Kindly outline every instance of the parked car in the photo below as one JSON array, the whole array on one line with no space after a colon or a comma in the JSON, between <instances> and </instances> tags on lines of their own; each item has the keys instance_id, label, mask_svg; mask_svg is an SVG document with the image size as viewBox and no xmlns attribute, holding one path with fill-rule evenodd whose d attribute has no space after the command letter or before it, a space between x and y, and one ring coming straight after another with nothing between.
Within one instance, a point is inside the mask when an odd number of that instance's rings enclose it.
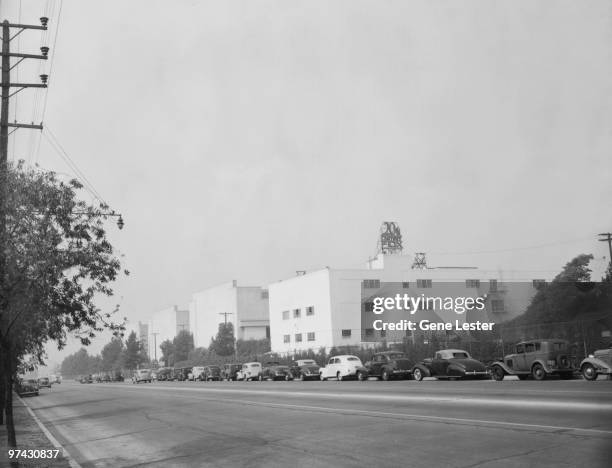
<instances>
[{"instance_id":1,"label":"parked car","mask_svg":"<svg viewBox=\"0 0 612 468\"><path fill-rule=\"evenodd\" d=\"M205 367L203 366L197 366L192 368L192 369L188 374L188 380L192 381L201 380L199 381L205 380L204 377Z\"/></svg>"},{"instance_id":2,"label":"parked car","mask_svg":"<svg viewBox=\"0 0 612 468\"><path fill-rule=\"evenodd\" d=\"M374 354L371 360L365 363L365 367L367 368L369 377L373 376L383 380L387 381L393 378L408 379L410 378L413 365L404 353L395 351L386 351Z\"/></svg>"},{"instance_id":3,"label":"parked car","mask_svg":"<svg viewBox=\"0 0 612 468\"><path fill-rule=\"evenodd\" d=\"M242 365L241 369L237 375L237 380L241 380L248 381L258 379L262 369L261 363L257 362L250 362Z\"/></svg>"},{"instance_id":4,"label":"parked car","mask_svg":"<svg viewBox=\"0 0 612 468\"><path fill-rule=\"evenodd\" d=\"M52 385L48 377L42 377L38 379L38 383L40 388L46 387L47 388L51 388Z\"/></svg>"},{"instance_id":5,"label":"parked car","mask_svg":"<svg viewBox=\"0 0 612 468\"><path fill-rule=\"evenodd\" d=\"M439 379L450 379L448 380L475 378L480 379L490 378L491 377L484 363L472 358L467 351L458 349L446 349L437 351L433 358L429 358L424 360L413 367L412 374L415 380L420 381L425 377L435 377Z\"/></svg>"},{"instance_id":6,"label":"parked car","mask_svg":"<svg viewBox=\"0 0 612 468\"><path fill-rule=\"evenodd\" d=\"M274 361L269 361L264 364L260 373L259 378L260 381L267 380L291 380L292 378L290 371L288 366L282 365L278 362Z\"/></svg>"},{"instance_id":7,"label":"parked car","mask_svg":"<svg viewBox=\"0 0 612 468\"><path fill-rule=\"evenodd\" d=\"M152 380L151 371L150 369L139 369L134 372L134 373L132 377L132 381L135 385L141 382L146 382L151 383Z\"/></svg>"},{"instance_id":8,"label":"parked car","mask_svg":"<svg viewBox=\"0 0 612 468\"><path fill-rule=\"evenodd\" d=\"M360 380L366 380L368 376L367 369L363 366L362 362L358 357L351 355L341 355L330 358L326 366L319 369L320 380L324 381L330 378L335 378L340 381L352 378Z\"/></svg>"},{"instance_id":9,"label":"parked car","mask_svg":"<svg viewBox=\"0 0 612 468\"><path fill-rule=\"evenodd\" d=\"M242 368L242 364L235 364L229 363L222 366L221 371L221 380L233 381L237 380L237 375Z\"/></svg>"},{"instance_id":10,"label":"parked car","mask_svg":"<svg viewBox=\"0 0 612 468\"><path fill-rule=\"evenodd\" d=\"M166 381L173 380L173 369L168 367L165 367L158 369L157 375L158 381Z\"/></svg>"},{"instance_id":11,"label":"parked car","mask_svg":"<svg viewBox=\"0 0 612 468\"><path fill-rule=\"evenodd\" d=\"M192 371L192 367L186 367L182 368L175 368L174 373L174 380L180 381L184 381L188 379L188 373Z\"/></svg>"},{"instance_id":12,"label":"parked car","mask_svg":"<svg viewBox=\"0 0 612 468\"><path fill-rule=\"evenodd\" d=\"M111 381L116 382L122 382L124 381L124 377L121 373L120 371L116 371L112 373L111 374Z\"/></svg>"},{"instance_id":13,"label":"parked car","mask_svg":"<svg viewBox=\"0 0 612 468\"><path fill-rule=\"evenodd\" d=\"M79 378L80 383L84 384L88 384L93 383L93 376L90 374L88 375L81 376L80 380Z\"/></svg>"},{"instance_id":14,"label":"parked car","mask_svg":"<svg viewBox=\"0 0 612 468\"><path fill-rule=\"evenodd\" d=\"M610 348L597 350L592 354L581 361L580 366L580 370L583 377L587 380L591 381L597 379L598 375L603 375L612 376L612 345Z\"/></svg>"},{"instance_id":15,"label":"parked car","mask_svg":"<svg viewBox=\"0 0 612 468\"><path fill-rule=\"evenodd\" d=\"M16 393L20 396L25 396L32 395L39 396L39 382L35 379L17 379L15 382L15 389Z\"/></svg>"},{"instance_id":16,"label":"parked car","mask_svg":"<svg viewBox=\"0 0 612 468\"><path fill-rule=\"evenodd\" d=\"M570 347L567 341L559 339L535 340L525 341L515 344L514 353L505 356L502 360L492 363L490 367L493 378L498 381L503 380L506 375L514 375L523 380L531 376L536 380L543 380L550 375L557 375L564 379L571 379L576 369L576 359L570 351Z\"/></svg>"},{"instance_id":17,"label":"parked car","mask_svg":"<svg viewBox=\"0 0 612 468\"><path fill-rule=\"evenodd\" d=\"M298 380L306 380L319 379L320 372L320 368L314 360L310 359L304 359L298 360L292 362L289 368L292 378Z\"/></svg>"},{"instance_id":18,"label":"parked car","mask_svg":"<svg viewBox=\"0 0 612 468\"><path fill-rule=\"evenodd\" d=\"M202 377L204 381L219 381L220 379L221 370L219 366L212 365L210 366L206 366L203 373Z\"/></svg>"}]
</instances>

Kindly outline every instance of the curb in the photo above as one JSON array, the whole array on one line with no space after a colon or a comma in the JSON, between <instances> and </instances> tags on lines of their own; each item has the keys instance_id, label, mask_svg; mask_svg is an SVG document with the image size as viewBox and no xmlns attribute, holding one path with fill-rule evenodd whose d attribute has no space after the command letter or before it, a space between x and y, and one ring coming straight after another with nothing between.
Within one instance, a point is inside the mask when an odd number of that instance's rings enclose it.
<instances>
[{"instance_id":1,"label":"curb","mask_svg":"<svg viewBox=\"0 0 612 468\"><path fill-rule=\"evenodd\" d=\"M16 395L40 428L45 435L55 448L61 450L64 457L68 462L71 468L83 468L70 454L59 442L44 425L32 410L20 396Z\"/></svg>"}]
</instances>

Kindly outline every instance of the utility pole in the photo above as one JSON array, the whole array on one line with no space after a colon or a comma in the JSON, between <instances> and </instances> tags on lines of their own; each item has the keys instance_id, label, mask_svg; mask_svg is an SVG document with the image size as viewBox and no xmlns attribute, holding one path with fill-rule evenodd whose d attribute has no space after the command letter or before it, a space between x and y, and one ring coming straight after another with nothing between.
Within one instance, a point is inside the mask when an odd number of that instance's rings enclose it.
<instances>
[{"instance_id":1,"label":"utility pole","mask_svg":"<svg viewBox=\"0 0 612 468\"><path fill-rule=\"evenodd\" d=\"M609 262L612 267L612 233L608 232L609 233L602 233L598 234L601 238L598 240L602 242L607 242L609 247Z\"/></svg>"},{"instance_id":2,"label":"utility pole","mask_svg":"<svg viewBox=\"0 0 612 468\"><path fill-rule=\"evenodd\" d=\"M154 333L150 333L154 336L154 354L155 362L157 362L157 348L156 339L159 332L152 332Z\"/></svg>"},{"instance_id":3,"label":"utility pole","mask_svg":"<svg viewBox=\"0 0 612 468\"><path fill-rule=\"evenodd\" d=\"M219 315L223 315L224 317L225 326L227 326L227 316L229 315L233 315L233 313L229 313L225 312L223 313L219 313Z\"/></svg>"}]
</instances>

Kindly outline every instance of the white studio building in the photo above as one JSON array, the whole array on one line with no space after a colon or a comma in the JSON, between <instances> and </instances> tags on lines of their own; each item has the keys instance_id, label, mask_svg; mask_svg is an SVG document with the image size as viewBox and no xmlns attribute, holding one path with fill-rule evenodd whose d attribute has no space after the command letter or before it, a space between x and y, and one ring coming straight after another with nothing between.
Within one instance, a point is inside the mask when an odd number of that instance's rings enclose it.
<instances>
[{"instance_id":1,"label":"white studio building","mask_svg":"<svg viewBox=\"0 0 612 468\"><path fill-rule=\"evenodd\" d=\"M149 358L160 360L162 355L160 346L162 342L168 340L172 341L177 336L179 332L184 330L191 332L188 310L180 310L175 304L174 306L164 309L154 314L148 324L148 334Z\"/></svg>"},{"instance_id":2,"label":"white studio building","mask_svg":"<svg viewBox=\"0 0 612 468\"><path fill-rule=\"evenodd\" d=\"M204 290L193 294L189 307L189 318L196 347L209 347L212 338L216 336L220 324L225 322L233 324L235 336L239 340L260 339L269 337L269 324L268 291L257 286L253 287L238 286L237 281L233 280Z\"/></svg>"},{"instance_id":3,"label":"white studio building","mask_svg":"<svg viewBox=\"0 0 612 468\"><path fill-rule=\"evenodd\" d=\"M351 345L373 345L383 337L389 341L400 341L407 333L393 337L375 330L362 328L362 315L369 313L367 296L379 294L381 286L395 288L394 292L417 296L423 293L429 296L440 295L458 297L484 297L485 309L458 315L453 311L448 312L428 311L429 315L420 312L414 317L425 318L446 322L457 320L461 322L479 320L491 322L500 322L508 320L524 312L542 279L528 279L517 273L481 270L471 267L452 267L430 268L423 263L415 267L415 258L404 254L381 254L367 262L363 269L323 269L298 275L269 285L269 300L271 343L271 351L282 354L290 354L296 351ZM410 318L405 315L397 318Z\"/></svg>"}]
</instances>

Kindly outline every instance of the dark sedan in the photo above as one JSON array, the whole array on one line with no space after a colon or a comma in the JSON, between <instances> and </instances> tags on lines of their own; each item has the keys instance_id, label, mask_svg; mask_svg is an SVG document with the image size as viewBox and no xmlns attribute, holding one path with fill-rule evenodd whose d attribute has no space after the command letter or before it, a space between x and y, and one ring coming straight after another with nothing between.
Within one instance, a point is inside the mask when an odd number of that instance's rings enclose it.
<instances>
[{"instance_id":1,"label":"dark sedan","mask_svg":"<svg viewBox=\"0 0 612 468\"><path fill-rule=\"evenodd\" d=\"M293 380L288 366L281 365L277 362L268 362L265 363L259 376L259 381L268 380Z\"/></svg>"},{"instance_id":2,"label":"dark sedan","mask_svg":"<svg viewBox=\"0 0 612 468\"><path fill-rule=\"evenodd\" d=\"M314 360L310 359L303 359L301 360L297 360L292 362L289 369L292 378L296 380L320 380L319 372L320 368Z\"/></svg>"},{"instance_id":3,"label":"dark sedan","mask_svg":"<svg viewBox=\"0 0 612 468\"><path fill-rule=\"evenodd\" d=\"M19 396L25 396L32 395L39 396L39 385L36 379L20 379L15 382L15 390Z\"/></svg>"},{"instance_id":4,"label":"dark sedan","mask_svg":"<svg viewBox=\"0 0 612 468\"><path fill-rule=\"evenodd\" d=\"M374 354L371 360L365 363L364 365L368 370L368 376L372 377L376 377L381 380L387 381L394 378L401 379L409 379L411 375L411 371L413 367L411 362L404 353L395 351L387 351Z\"/></svg>"},{"instance_id":5,"label":"dark sedan","mask_svg":"<svg viewBox=\"0 0 612 468\"><path fill-rule=\"evenodd\" d=\"M489 379L490 375L485 365L481 362L472 358L466 350L451 349L437 351L434 357L426 359L414 366L412 370L412 375L415 380L420 381L425 377L434 377L440 379L447 379L451 380L462 379Z\"/></svg>"},{"instance_id":6,"label":"dark sedan","mask_svg":"<svg viewBox=\"0 0 612 468\"><path fill-rule=\"evenodd\" d=\"M241 369L243 364L231 364L227 363L229 364L224 364L221 370L221 379L224 380L233 381L237 380L237 374Z\"/></svg>"}]
</instances>

